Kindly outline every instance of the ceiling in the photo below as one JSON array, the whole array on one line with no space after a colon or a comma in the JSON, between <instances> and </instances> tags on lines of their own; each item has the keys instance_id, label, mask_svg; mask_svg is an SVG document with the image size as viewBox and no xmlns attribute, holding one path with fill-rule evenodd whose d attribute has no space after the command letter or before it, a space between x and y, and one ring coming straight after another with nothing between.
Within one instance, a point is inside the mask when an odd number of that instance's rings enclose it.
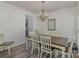
<instances>
[{"instance_id":1,"label":"ceiling","mask_svg":"<svg viewBox=\"0 0 79 59\"><path fill-rule=\"evenodd\" d=\"M5 1L5 2L16 6L25 10L30 11L36 13L40 12L42 7L42 5L41 1ZM77 2L75 1L45 1L45 8L47 12L49 12L60 9L73 6L76 5Z\"/></svg>"}]
</instances>

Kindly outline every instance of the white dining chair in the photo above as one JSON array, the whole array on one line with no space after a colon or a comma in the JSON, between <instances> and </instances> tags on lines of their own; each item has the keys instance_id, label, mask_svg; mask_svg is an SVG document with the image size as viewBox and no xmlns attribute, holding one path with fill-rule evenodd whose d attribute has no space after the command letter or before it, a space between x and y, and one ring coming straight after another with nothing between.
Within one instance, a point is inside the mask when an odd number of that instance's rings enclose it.
<instances>
[{"instance_id":1,"label":"white dining chair","mask_svg":"<svg viewBox=\"0 0 79 59\"><path fill-rule=\"evenodd\" d=\"M50 55L50 59L52 57L52 53L56 50L52 50L51 47L51 37L43 35L40 35L41 47L41 53L40 57L41 57L43 56L43 52L49 53Z\"/></svg>"},{"instance_id":2,"label":"white dining chair","mask_svg":"<svg viewBox=\"0 0 79 59\"><path fill-rule=\"evenodd\" d=\"M61 57L65 57L65 55L67 55L69 59L70 58L72 57L73 59L73 54L72 50L73 46L73 40L72 40L69 47L67 52L62 52L63 56Z\"/></svg>"},{"instance_id":3,"label":"white dining chair","mask_svg":"<svg viewBox=\"0 0 79 59\"><path fill-rule=\"evenodd\" d=\"M64 55L68 55L68 58L73 58L73 50L72 52L73 46L74 41L75 43L76 36L74 36L71 38L71 42L68 49L68 52L63 52Z\"/></svg>"},{"instance_id":4,"label":"white dining chair","mask_svg":"<svg viewBox=\"0 0 79 59\"><path fill-rule=\"evenodd\" d=\"M4 37L4 33L0 33L0 48L2 48L8 49L8 54L11 55L11 49L12 47L14 51L14 45L15 47L14 41L10 41L6 42ZM4 50L5 49L3 49L3 50Z\"/></svg>"},{"instance_id":5,"label":"white dining chair","mask_svg":"<svg viewBox=\"0 0 79 59\"><path fill-rule=\"evenodd\" d=\"M38 58L40 54L39 55L40 51L39 39L37 35L33 34L32 36L31 34L32 44L31 56L34 52L34 48L38 50Z\"/></svg>"},{"instance_id":6,"label":"white dining chair","mask_svg":"<svg viewBox=\"0 0 79 59\"><path fill-rule=\"evenodd\" d=\"M68 47L66 48L68 48L67 51L61 51L62 57L62 58L66 58L64 57L68 56L68 58L73 58L73 54L72 50L75 37L73 37ZM56 54L57 56L59 51L60 53L60 50L56 50L57 53Z\"/></svg>"}]
</instances>

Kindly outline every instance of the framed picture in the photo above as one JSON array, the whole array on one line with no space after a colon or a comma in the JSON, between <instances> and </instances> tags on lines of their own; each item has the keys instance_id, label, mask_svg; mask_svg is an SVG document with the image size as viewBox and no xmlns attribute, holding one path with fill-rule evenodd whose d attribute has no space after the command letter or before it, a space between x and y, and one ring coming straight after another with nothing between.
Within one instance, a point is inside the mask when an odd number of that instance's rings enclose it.
<instances>
[{"instance_id":1,"label":"framed picture","mask_svg":"<svg viewBox=\"0 0 79 59\"><path fill-rule=\"evenodd\" d=\"M56 30L56 19L48 19L48 29L49 31Z\"/></svg>"}]
</instances>

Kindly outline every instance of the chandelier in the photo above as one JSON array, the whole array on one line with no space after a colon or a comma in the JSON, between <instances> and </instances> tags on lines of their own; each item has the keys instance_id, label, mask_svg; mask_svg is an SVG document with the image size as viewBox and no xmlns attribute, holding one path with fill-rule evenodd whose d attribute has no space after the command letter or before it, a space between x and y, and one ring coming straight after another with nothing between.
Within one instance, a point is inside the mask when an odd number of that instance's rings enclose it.
<instances>
[{"instance_id":1,"label":"chandelier","mask_svg":"<svg viewBox=\"0 0 79 59\"><path fill-rule=\"evenodd\" d=\"M48 15L45 10L44 5L45 1L42 1L42 9L40 15L41 16L39 16L42 21L46 20L48 17Z\"/></svg>"}]
</instances>

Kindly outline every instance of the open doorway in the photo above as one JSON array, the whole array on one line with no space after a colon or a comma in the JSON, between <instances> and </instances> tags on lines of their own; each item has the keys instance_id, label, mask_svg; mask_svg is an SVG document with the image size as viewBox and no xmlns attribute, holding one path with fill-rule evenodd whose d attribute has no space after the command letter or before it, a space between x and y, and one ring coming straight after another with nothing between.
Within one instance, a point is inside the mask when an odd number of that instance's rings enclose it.
<instances>
[{"instance_id":1,"label":"open doorway","mask_svg":"<svg viewBox=\"0 0 79 59\"><path fill-rule=\"evenodd\" d=\"M33 30L33 20L31 16L26 16L25 25L25 37L28 37L29 36L29 32L32 32Z\"/></svg>"}]
</instances>

